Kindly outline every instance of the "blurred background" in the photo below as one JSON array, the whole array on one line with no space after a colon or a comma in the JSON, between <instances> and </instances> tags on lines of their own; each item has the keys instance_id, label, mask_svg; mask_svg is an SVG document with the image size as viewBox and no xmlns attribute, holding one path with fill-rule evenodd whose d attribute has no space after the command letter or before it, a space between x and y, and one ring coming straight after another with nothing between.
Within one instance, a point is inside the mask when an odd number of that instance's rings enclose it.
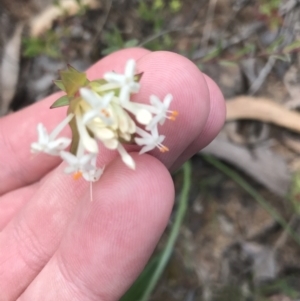
<instances>
[{"instance_id":1,"label":"blurred background","mask_svg":"<svg viewBox=\"0 0 300 301\"><path fill-rule=\"evenodd\" d=\"M4 115L36 101L56 91L52 81L58 78L58 70L69 64L82 71L107 54L126 47L140 46L154 51L165 50L176 52L190 59L204 72L213 78L220 87L226 99L227 107L227 122L217 138L173 175L176 191L176 203L169 224L154 254L142 275L121 301L293 301L300 300L300 113L300 0L152 0L154 1L122 0L30 0L22 2L15 0L0 0L0 52L1 60L0 87L0 115Z\"/></svg>"}]
</instances>

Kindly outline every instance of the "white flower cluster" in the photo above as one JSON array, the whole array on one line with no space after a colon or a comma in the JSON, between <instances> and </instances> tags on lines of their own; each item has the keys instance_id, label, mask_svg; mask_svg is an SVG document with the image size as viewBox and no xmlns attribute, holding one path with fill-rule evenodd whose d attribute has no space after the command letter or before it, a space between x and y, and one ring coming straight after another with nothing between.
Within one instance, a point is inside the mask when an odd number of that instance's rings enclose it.
<instances>
[{"instance_id":1,"label":"white flower cluster","mask_svg":"<svg viewBox=\"0 0 300 301\"><path fill-rule=\"evenodd\" d=\"M159 135L158 124L163 125L166 119L174 120L177 115L177 111L170 111L169 108L172 98L172 94L167 94L162 102L156 95L150 95L150 105L133 102L130 99L131 94L139 92L140 86L139 79L135 72L136 62L131 58L126 65L124 74L118 74L114 72L105 73L101 84L87 85L79 89L77 97L70 101L68 113L67 117L49 134L41 122L37 127L38 135L38 141L31 144L31 149L32 153L44 152L51 155L59 155L68 165L65 169L65 173L72 173L75 179L83 176L85 180L92 182L97 181L104 170L96 167L96 160L99 149L97 141L100 141L106 148L118 151L124 163L132 169L135 169L135 162L125 149L123 143L135 143L142 146L140 153L144 153L150 151L156 147L163 152L168 151L168 148L162 144L166 136ZM71 144L71 139L65 137L57 138L59 134L67 124L72 122L77 127L78 139L75 155L64 150Z\"/></svg>"}]
</instances>

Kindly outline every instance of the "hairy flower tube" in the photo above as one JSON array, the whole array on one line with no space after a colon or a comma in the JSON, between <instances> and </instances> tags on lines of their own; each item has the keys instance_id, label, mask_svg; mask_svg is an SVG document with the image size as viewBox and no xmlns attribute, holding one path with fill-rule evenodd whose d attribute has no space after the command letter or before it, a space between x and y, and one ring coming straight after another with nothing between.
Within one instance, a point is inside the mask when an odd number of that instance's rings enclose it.
<instances>
[{"instance_id":1,"label":"hairy flower tube","mask_svg":"<svg viewBox=\"0 0 300 301\"><path fill-rule=\"evenodd\" d=\"M159 134L159 125L163 125L166 119L174 120L179 113L168 109L173 98L171 94L167 94L162 101L156 95L150 95L149 104L142 104L131 100L131 95L139 92L142 73L136 74L136 62L131 58L126 64L124 74L119 74L115 72L108 72L100 79L91 81L87 79L86 74L78 71L69 65L66 71L60 71L61 80L54 81L56 85L67 94L53 103L52 108L56 108L64 106L68 106L67 116L49 134L42 122L37 125L38 141L31 144L31 153L38 153L42 152L52 155L61 157L66 163L65 173L72 174L74 179L83 178L89 182L96 182L101 176L105 167L99 168L95 165L99 153L99 143L108 149L118 151L124 163L131 169L135 169L135 162L123 145L128 144L136 144L141 146L141 154L157 148L163 153L169 150L163 143L165 136ZM72 138L58 137L68 123L72 131ZM70 145L70 151L66 150Z\"/></svg>"}]
</instances>

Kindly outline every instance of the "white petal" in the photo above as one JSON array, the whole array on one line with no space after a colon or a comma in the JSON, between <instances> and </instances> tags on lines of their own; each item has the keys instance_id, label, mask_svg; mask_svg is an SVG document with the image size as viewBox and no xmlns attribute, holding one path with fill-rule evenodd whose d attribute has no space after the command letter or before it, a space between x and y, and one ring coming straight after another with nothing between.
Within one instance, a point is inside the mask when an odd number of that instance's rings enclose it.
<instances>
[{"instance_id":1,"label":"white petal","mask_svg":"<svg viewBox=\"0 0 300 301\"><path fill-rule=\"evenodd\" d=\"M142 154L150 151L154 149L156 146L157 145L153 144L151 145L146 145L140 150L139 154Z\"/></svg>"},{"instance_id":2,"label":"white petal","mask_svg":"<svg viewBox=\"0 0 300 301\"><path fill-rule=\"evenodd\" d=\"M125 104L129 102L130 98L130 90L128 86L126 85L127 86L123 86L120 91L119 97L121 104Z\"/></svg>"},{"instance_id":3,"label":"white petal","mask_svg":"<svg viewBox=\"0 0 300 301\"><path fill-rule=\"evenodd\" d=\"M79 134L83 144L86 150L92 153L98 153L98 147L97 143L94 139L90 137L85 126L82 122L81 117L78 115L76 115L76 121Z\"/></svg>"},{"instance_id":4,"label":"white petal","mask_svg":"<svg viewBox=\"0 0 300 301\"><path fill-rule=\"evenodd\" d=\"M90 121L96 117L100 117L100 115L99 111L95 110L91 110L89 111L83 115L82 121L85 125L90 122Z\"/></svg>"},{"instance_id":5,"label":"white petal","mask_svg":"<svg viewBox=\"0 0 300 301\"><path fill-rule=\"evenodd\" d=\"M104 144L106 148L111 149L117 149L119 143L117 139L112 139L110 140L104 140L103 143Z\"/></svg>"},{"instance_id":6,"label":"white petal","mask_svg":"<svg viewBox=\"0 0 300 301\"><path fill-rule=\"evenodd\" d=\"M172 100L173 100L173 98L172 93L171 95L170 93L166 95L163 102L166 109L168 109L170 105Z\"/></svg>"},{"instance_id":7,"label":"white petal","mask_svg":"<svg viewBox=\"0 0 300 301\"><path fill-rule=\"evenodd\" d=\"M92 158L96 155L92 154L86 154L79 158L79 161L80 169L84 170L87 164L91 162Z\"/></svg>"},{"instance_id":8,"label":"white petal","mask_svg":"<svg viewBox=\"0 0 300 301\"><path fill-rule=\"evenodd\" d=\"M94 132L98 139L103 140L109 140L115 138L115 133L111 130L107 128L102 128L98 129L98 130Z\"/></svg>"},{"instance_id":9,"label":"white petal","mask_svg":"<svg viewBox=\"0 0 300 301\"><path fill-rule=\"evenodd\" d=\"M130 141L132 136L130 135L132 134L126 133L122 133L120 132L119 136L126 141Z\"/></svg>"},{"instance_id":10,"label":"white petal","mask_svg":"<svg viewBox=\"0 0 300 301\"><path fill-rule=\"evenodd\" d=\"M135 163L131 156L129 155L121 143L119 143L118 148L117 148L121 156L122 160L129 168L134 169L135 169Z\"/></svg>"},{"instance_id":11,"label":"white petal","mask_svg":"<svg viewBox=\"0 0 300 301\"><path fill-rule=\"evenodd\" d=\"M36 142L35 142L31 144L31 153L38 153L43 151L44 147L40 144Z\"/></svg>"},{"instance_id":12,"label":"white petal","mask_svg":"<svg viewBox=\"0 0 300 301\"><path fill-rule=\"evenodd\" d=\"M97 168L99 169L93 169L86 172L83 172L83 178L87 181L91 182L95 182L98 181L102 174L103 174L104 168L103 169Z\"/></svg>"},{"instance_id":13,"label":"white petal","mask_svg":"<svg viewBox=\"0 0 300 301\"><path fill-rule=\"evenodd\" d=\"M152 138L152 135L139 127L136 127L136 133L140 136L144 138Z\"/></svg>"},{"instance_id":14,"label":"white petal","mask_svg":"<svg viewBox=\"0 0 300 301\"><path fill-rule=\"evenodd\" d=\"M91 90L86 88L81 88L80 90L80 94L83 99L87 102L89 103L92 108L97 108L101 102L101 98L98 94Z\"/></svg>"},{"instance_id":15,"label":"white petal","mask_svg":"<svg viewBox=\"0 0 300 301\"><path fill-rule=\"evenodd\" d=\"M147 145L152 142L151 138L142 138L136 137L135 140L136 144L141 146L143 145Z\"/></svg>"},{"instance_id":16,"label":"white petal","mask_svg":"<svg viewBox=\"0 0 300 301\"><path fill-rule=\"evenodd\" d=\"M119 83L117 84L123 85L123 84L125 80L125 79L124 75L119 74L112 72L109 72L105 73L103 77L106 81L114 83Z\"/></svg>"},{"instance_id":17,"label":"white petal","mask_svg":"<svg viewBox=\"0 0 300 301\"><path fill-rule=\"evenodd\" d=\"M61 158L65 161L70 165L77 165L78 163L78 158L69 152L63 151L61 151L60 154Z\"/></svg>"},{"instance_id":18,"label":"white petal","mask_svg":"<svg viewBox=\"0 0 300 301\"><path fill-rule=\"evenodd\" d=\"M135 82L130 82L132 83L128 84L129 88L131 93L137 93L140 89L140 84Z\"/></svg>"},{"instance_id":19,"label":"white petal","mask_svg":"<svg viewBox=\"0 0 300 301\"><path fill-rule=\"evenodd\" d=\"M159 98L155 95L151 95L150 97L150 101L151 105L152 105L156 107L160 108L162 107L162 103Z\"/></svg>"},{"instance_id":20,"label":"white petal","mask_svg":"<svg viewBox=\"0 0 300 301\"><path fill-rule=\"evenodd\" d=\"M136 125L132 119L130 118L129 122L128 133L132 134L136 132Z\"/></svg>"},{"instance_id":21,"label":"white petal","mask_svg":"<svg viewBox=\"0 0 300 301\"><path fill-rule=\"evenodd\" d=\"M114 96L114 92L110 92L110 93L105 94L102 98L101 104L102 102L102 108L106 108L109 105L112 100Z\"/></svg>"},{"instance_id":22,"label":"white petal","mask_svg":"<svg viewBox=\"0 0 300 301\"><path fill-rule=\"evenodd\" d=\"M48 148L51 149L59 151L61 151L68 147L70 145L71 141L71 139L70 138L62 137L57 139L53 141L52 141L48 144Z\"/></svg>"},{"instance_id":23,"label":"white petal","mask_svg":"<svg viewBox=\"0 0 300 301\"><path fill-rule=\"evenodd\" d=\"M157 115L153 117L150 123L146 126L146 130L150 130L149 131L153 129L156 125L157 126L158 123L163 121L163 122L165 121L165 117L160 114L157 114Z\"/></svg>"},{"instance_id":24,"label":"white petal","mask_svg":"<svg viewBox=\"0 0 300 301\"><path fill-rule=\"evenodd\" d=\"M73 166L67 166L64 170L65 173L69 174L77 171L77 167Z\"/></svg>"},{"instance_id":25,"label":"white petal","mask_svg":"<svg viewBox=\"0 0 300 301\"><path fill-rule=\"evenodd\" d=\"M135 68L136 64L134 59L129 59L126 64L125 69L125 75L128 79L129 76L130 78L134 76L135 70Z\"/></svg>"},{"instance_id":26,"label":"white petal","mask_svg":"<svg viewBox=\"0 0 300 301\"><path fill-rule=\"evenodd\" d=\"M39 123L37 126L38 136L38 140L40 144L47 144L49 140L49 137L46 129L42 123Z\"/></svg>"}]
</instances>

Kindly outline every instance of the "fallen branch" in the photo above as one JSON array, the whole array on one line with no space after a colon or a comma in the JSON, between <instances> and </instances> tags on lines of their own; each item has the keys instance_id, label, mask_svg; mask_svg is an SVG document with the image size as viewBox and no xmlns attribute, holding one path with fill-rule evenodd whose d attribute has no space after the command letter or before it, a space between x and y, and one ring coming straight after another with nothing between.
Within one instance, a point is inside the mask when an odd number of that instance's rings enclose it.
<instances>
[{"instance_id":1,"label":"fallen branch","mask_svg":"<svg viewBox=\"0 0 300 301\"><path fill-rule=\"evenodd\" d=\"M265 122L274 124L288 129L300 133L300 114L296 112L288 110L287 108L282 105L278 104L271 100L267 98L259 97L241 96L230 100L226 101L227 111L227 115L226 120L230 121L242 119L257 120Z\"/></svg>"}]
</instances>

